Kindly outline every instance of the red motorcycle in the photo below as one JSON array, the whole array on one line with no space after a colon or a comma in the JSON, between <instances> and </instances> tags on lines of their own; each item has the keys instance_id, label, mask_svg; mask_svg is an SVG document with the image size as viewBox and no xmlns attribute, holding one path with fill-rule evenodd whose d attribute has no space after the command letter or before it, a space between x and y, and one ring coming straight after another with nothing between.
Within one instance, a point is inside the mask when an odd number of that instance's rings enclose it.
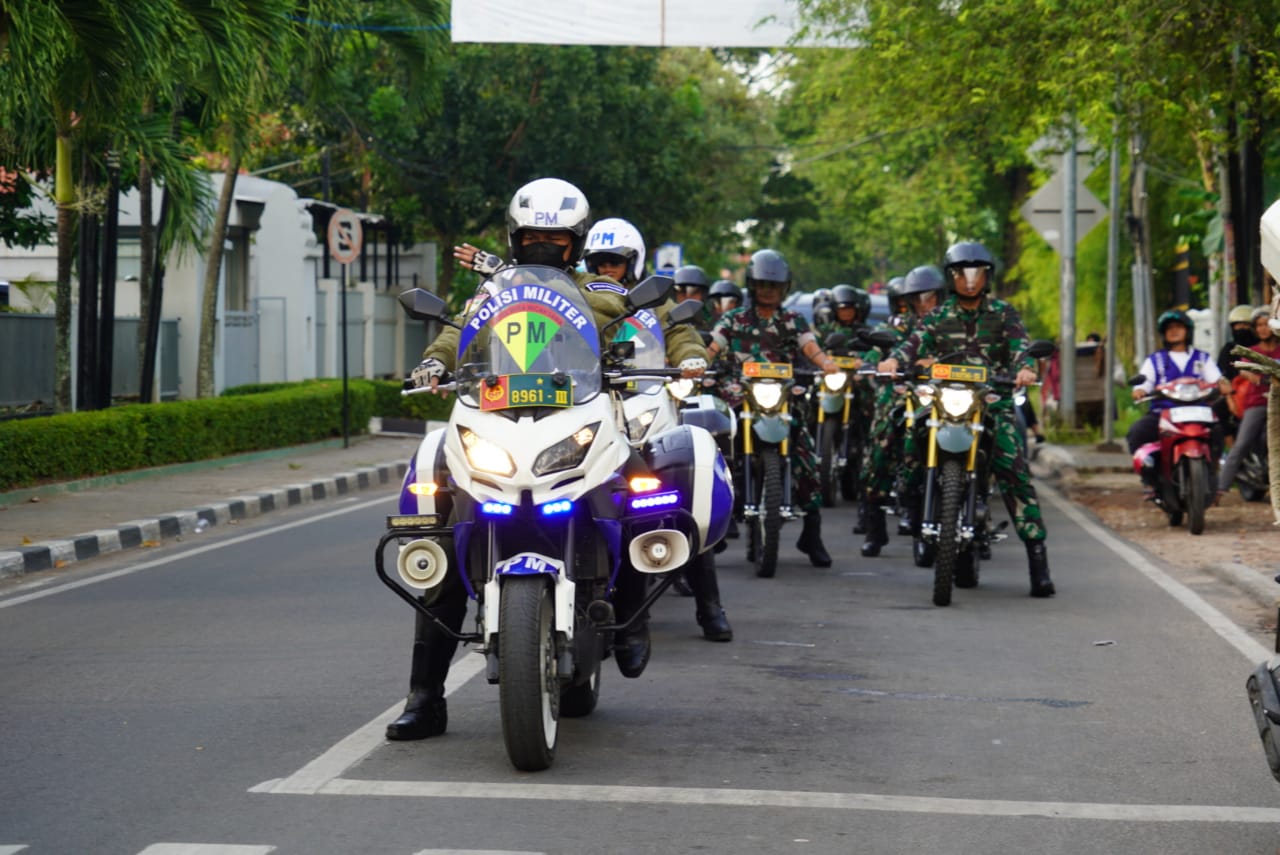
<instances>
[{"instance_id":1,"label":"red motorcycle","mask_svg":"<svg viewBox=\"0 0 1280 855\"><path fill-rule=\"evenodd\" d=\"M1168 514L1170 527L1180 526L1186 516L1190 533L1198 536L1204 531L1205 512L1215 494L1214 475L1215 470L1211 439L1213 427L1218 421L1212 405L1221 396L1217 385L1191 377L1184 377L1155 387L1151 394L1141 399L1139 403L1160 400L1170 401L1173 405L1160 412L1158 441L1141 446L1134 454L1134 469L1140 476L1145 467L1155 467L1158 475L1155 502ZM1140 375L1130 382L1137 385L1144 381Z\"/></svg>"}]
</instances>

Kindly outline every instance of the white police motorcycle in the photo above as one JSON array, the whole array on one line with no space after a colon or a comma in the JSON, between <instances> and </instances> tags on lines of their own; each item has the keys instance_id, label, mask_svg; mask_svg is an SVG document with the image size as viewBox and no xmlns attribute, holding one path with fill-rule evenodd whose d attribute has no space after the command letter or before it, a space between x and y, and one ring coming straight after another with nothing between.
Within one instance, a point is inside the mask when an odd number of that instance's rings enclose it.
<instances>
[{"instance_id":1,"label":"white police motorcycle","mask_svg":"<svg viewBox=\"0 0 1280 855\"><path fill-rule=\"evenodd\" d=\"M512 764L523 771L549 768L556 752L559 717L589 715L598 701L602 660L609 654L613 634L627 627L615 622L611 601L624 560L641 573L665 574L712 547L723 537L733 503L730 473L710 434L694 427L676 427L650 437L639 451L632 447L623 422L617 389L654 372L623 367L635 348L621 341L602 354L593 311L575 282L559 270L528 265L501 270L485 285L490 296L462 324L454 384L458 396L447 426L427 434L411 462L402 487L398 514L390 516L374 557L377 575L395 594L450 635L477 645L486 657L488 682L498 684L504 742ZM476 607L474 631L453 632L431 612L431 603L447 573L456 573ZM415 288L399 298L411 318L446 322L443 300ZM665 301L671 280L655 277L636 286L627 297L629 316ZM384 552L393 541L398 547L393 578L385 566ZM666 586L656 586L635 614L642 615Z\"/></svg>"}]
</instances>

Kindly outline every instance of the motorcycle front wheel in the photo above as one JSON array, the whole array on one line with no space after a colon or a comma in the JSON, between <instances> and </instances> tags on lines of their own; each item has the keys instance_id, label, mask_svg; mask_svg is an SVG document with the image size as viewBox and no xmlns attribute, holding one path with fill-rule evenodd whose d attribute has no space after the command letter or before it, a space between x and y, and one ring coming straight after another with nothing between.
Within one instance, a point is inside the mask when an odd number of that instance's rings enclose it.
<instances>
[{"instance_id":1,"label":"motorcycle front wheel","mask_svg":"<svg viewBox=\"0 0 1280 855\"><path fill-rule=\"evenodd\" d=\"M1209 499L1209 464L1205 458L1184 458L1183 464L1185 468L1186 500L1188 527L1191 535L1201 535L1205 527L1205 515Z\"/></svg>"},{"instance_id":2,"label":"motorcycle front wheel","mask_svg":"<svg viewBox=\"0 0 1280 855\"><path fill-rule=\"evenodd\" d=\"M777 448L768 448L760 451L761 477L761 493L758 505L758 513L753 522L756 548L754 554L757 577L772 578L776 573L782 522L781 514L782 496L782 461Z\"/></svg>"},{"instance_id":3,"label":"motorcycle front wheel","mask_svg":"<svg viewBox=\"0 0 1280 855\"><path fill-rule=\"evenodd\" d=\"M837 503L837 486L842 479L838 464L840 423L836 419L832 418L824 421L821 425L819 440L819 467L822 502L824 507L834 507Z\"/></svg>"},{"instance_id":4,"label":"motorcycle front wheel","mask_svg":"<svg viewBox=\"0 0 1280 855\"><path fill-rule=\"evenodd\" d=\"M961 544L959 534L960 513L964 505L965 475L962 465L956 460L945 460L942 464L938 480L939 508L937 520L939 528L939 534L934 565L933 603L937 606L948 606L951 602L954 577L960 557Z\"/></svg>"},{"instance_id":5,"label":"motorcycle front wheel","mask_svg":"<svg viewBox=\"0 0 1280 855\"><path fill-rule=\"evenodd\" d=\"M554 607L549 587L544 576L513 576L504 580L499 611L500 709L504 741L511 763L520 771L542 771L553 763L557 743L560 694L556 658Z\"/></svg>"}]
</instances>

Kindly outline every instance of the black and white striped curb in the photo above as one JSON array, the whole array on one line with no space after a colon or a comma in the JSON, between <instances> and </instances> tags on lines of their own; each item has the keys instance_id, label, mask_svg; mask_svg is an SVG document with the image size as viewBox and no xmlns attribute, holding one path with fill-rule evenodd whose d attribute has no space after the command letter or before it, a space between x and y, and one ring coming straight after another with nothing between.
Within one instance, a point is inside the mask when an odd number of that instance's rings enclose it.
<instances>
[{"instance_id":1,"label":"black and white striped curb","mask_svg":"<svg viewBox=\"0 0 1280 855\"><path fill-rule=\"evenodd\" d=\"M75 535L67 539L47 541L0 551L0 579L66 566L71 563L122 550L155 544L164 540L198 532L207 526L224 524L307 503L340 497L374 486L399 482L407 469L407 462L399 461L371 466L309 482L284 486L249 495L234 496L224 501L193 509L177 511L157 517L129 521L112 527Z\"/></svg>"}]
</instances>

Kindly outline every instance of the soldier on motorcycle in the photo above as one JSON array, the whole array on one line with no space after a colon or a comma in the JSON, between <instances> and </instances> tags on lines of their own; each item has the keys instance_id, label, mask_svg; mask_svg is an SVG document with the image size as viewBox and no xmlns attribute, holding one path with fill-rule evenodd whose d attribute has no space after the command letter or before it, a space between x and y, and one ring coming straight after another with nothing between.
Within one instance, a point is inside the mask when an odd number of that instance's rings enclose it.
<instances>
[{"instance_id":1,"label":"soldier on motorcycle","mask_svg":"<svg viewBox=\"0 0 1280 855\"><path fill-rule=\"evenodd\" d=\"M702 311L694 323L694 327L701 332L708 332L718 319L709 300L711 283L704 270L696 265L684 265L674 270L673 277L675 283L676 299L681 302L698 299L703 305Z\"/></svg>"},{"instance_id":2,"label":"soldier on motorcycle","mask_svg":"<svg viewBox=\"0 0 1280 855\"><path fill-rule=\"evenodd\" d=\"M889 542L883 510L895 485L895 461L899 458L907 476L903 479L905 495L899 497L903 527L910 530L911 515L916 508L915 494L920 486L921 475L918 456L915 452L915 436L902 432L893 415L895 404L893 384L885 383L879 387L869 436L863 479L866 489L866 538L861 548L862 556L877 557L882 547ZM945 287L943 274L933 265L916 267L907 274L899 288L902 300L908 305L912 314L902 329L890 326L899 336L899 344L915 329L920 319L938 306L939 294Z\"/></svg>"},{"instance_id":3,"label":"soldier on motorcycle","mask_svg":"<svg viewBox=\"0 0 1280 855\"><path fill-rule=\"evenodd\" d=\"M791 284L790 267L780 253L764 248L753 255L746 271L746 283L752 304L750 308L734 310L723 315L713 329L708 352L713 360L721 353L733 356L735 368L748 361L796 363L802 354L828 374L838 370L836 363L825 353L803 316L782 308L782 303ZM792 454L794 505L805 511L804 526L796 547L808 555L812 564L819 567L831 566L832 560L821 540L821 492L817 474L818 456L812 435L800 418L794 418L791 433L795 446ZM725 386L725 397L735 408L741 404L741 398Z\"/></svg>"},{"instance_id":4,"label":"soldier on motorcycle","mask_svg":"<svg viewBox=\"0 0 1280 855\"><path fill-rule=\"evenodd\" d=\"M742 289L730 280L722 279L712 284L709 294L710 301L716 321L727 312L737 308L741 307L743 299Z\"/></svg>"},{"instance_id":5,"label":"soldier on motorcycle","mask_svg":"<svg viewBox=\"0 0 1280 855\"><path fill-rule=\"evenodd\" d=\"M1029 342L1018 311L1010 305L985 293L995 273L995 260L983 244L971 242L961 242L950 247L945 255L944 274L951 292L934 311L919 320L913 332L877 367L880 372L895 373L901 364L911 365L923 357L939 357L959 352L975 357L994 369L1006 373L1016 372L1015 385L1020 387L1036 383L1035 361L1029 357L1018 358ZM991 469L1014 522L1015 531L1026 546L1032 597L1051 597L1056 591L1051 581L1045 545L1046 531L1028 466L1020 446L1011 397L990 405L992 449Z\"/></svg>"}]
</instances>

